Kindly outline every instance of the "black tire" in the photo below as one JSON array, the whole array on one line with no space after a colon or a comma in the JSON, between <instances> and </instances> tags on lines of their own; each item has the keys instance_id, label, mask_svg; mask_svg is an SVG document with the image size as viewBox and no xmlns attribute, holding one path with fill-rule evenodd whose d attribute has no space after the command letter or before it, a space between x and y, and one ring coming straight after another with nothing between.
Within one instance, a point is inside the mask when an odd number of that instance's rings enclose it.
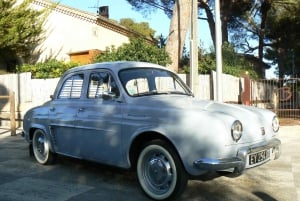
<instances>
[{"instance_id":1,"label":"black tire","mask_svg":"<svg viewBox=\"0 0 300 201\"><path fill-rule=\"evenodd\" d=\"M146 144L139 155L137 163L137 174L140 185L143 190L151 199L158 200L175 200L180 197L186 186L187 185L188 177L178 156L174 149L167 143L163 141L159 140L155 140Z\"/></svg>"},{"instance_id":2,"label":"black tire","mask_svg":"<svg viewBox=\"0 0 300 201\"><path fill-rule=\"evenodd\" d=\"M53 164L55 159L55 155L50 151L50 147L49 142L43 130L39 129L38 129L36 130L35 130L33 135L32 144L33 154L38 163L45 165Z\"/></svg>"},{"instance_id":3,"label":"black tire","mask_svg":"<svg viewBox=\"0 0 300 201\"><path fill-rule=\"evenodd\" d=\"M32 144L29 144L29 156L32 157L34 156L33 149L33 148Z\"/></svg>"}]
</instances>

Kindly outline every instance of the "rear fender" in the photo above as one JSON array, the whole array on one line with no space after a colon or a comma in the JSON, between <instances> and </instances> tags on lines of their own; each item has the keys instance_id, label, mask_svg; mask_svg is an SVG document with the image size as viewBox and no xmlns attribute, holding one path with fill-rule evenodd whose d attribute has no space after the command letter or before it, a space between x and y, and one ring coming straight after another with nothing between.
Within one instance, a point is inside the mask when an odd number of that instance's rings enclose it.
<instances>
[{"instance_id":1,"label":"rear fender","mask_svg":"<svg viewBox=\"0 0 300 201\"><path fill-rule=\"evenodd\" d=\"M50 128L40 124L32 124L29 130L29 140L30 144L32 144L32 140L33 136L35 130L39 129L43 130L46 135L48 142L49 140L50 149L52 152L56 152L54 151L53 140L51 136L51 130Z\"/></svg>"}]
</instances>

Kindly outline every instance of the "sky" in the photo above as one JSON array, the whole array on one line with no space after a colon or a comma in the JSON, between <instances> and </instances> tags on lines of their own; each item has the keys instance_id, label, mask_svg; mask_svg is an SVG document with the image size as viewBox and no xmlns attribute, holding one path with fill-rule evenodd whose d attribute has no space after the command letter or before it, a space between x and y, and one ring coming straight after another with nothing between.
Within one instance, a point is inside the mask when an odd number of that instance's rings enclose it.
<instances>
[{"instance_id":1,"label":"sky","mask_svg":"<svg viewBox=\"0 0 300 201\"><path fill-rule=\"evenodd\" d=\"M133 7L125 0L55 0L56 2L60 2L61 4L76 8L81 10L90 12L95 13L97 12L97 7L102 6L109 6L109 18L118 21L123 18L129 18L133 19L136 23L143 22L148 22L151 28L156 31L155 35L158 36L162 34L164 37L168 37L169 31L170 19L166 16L162 10L157 9L149 14L145 16L141 12L135 11ZM204 20L199 20L198 27L198 41L202 43L204 48L208 49L212 46L212 42L210 38L210 35L207 22L203 21Z\"/></svg>"},{"instance_id":2,"label":"sky","mask_svg":"<svg viewBox=\"0 0 300 201\"><path fill-rule=\"evenodd\" d=\"M170 19L164 14L162 10L157 9L149 14L145 16L141 12L135 11L133 7L125 0L53 0L56 2L60 2L61 4L69 6L77 9L94 13L97 13L98 7L101 6L109 6L109 18L118 21L123 18L129 18L133 19L136 23L143 22L148 22L151 28L156 31L155 35L158 36L162 34L164 37L168 37L169 31ZM207 22L204 20L198 20L198 42L200 46L209 51L213 44L211 39L210 34L209 28ZM271 78L275 77L274 72L273 74L274 68L266 71L266 77ZM189 44L189 35L188 35L186 45L188 48Z\"/></svg>"}]
</instances>

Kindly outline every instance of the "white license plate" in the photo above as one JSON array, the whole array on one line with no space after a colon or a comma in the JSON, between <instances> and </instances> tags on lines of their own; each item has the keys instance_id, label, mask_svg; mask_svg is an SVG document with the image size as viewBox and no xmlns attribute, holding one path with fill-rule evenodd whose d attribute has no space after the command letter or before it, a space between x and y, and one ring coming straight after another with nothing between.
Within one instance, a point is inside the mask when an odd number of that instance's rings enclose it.
<instances>
[{"instance_id":1,"label":"white license plate","mask_svg":"<svg viewBox=\"0 0 300 201\"><path fill-rule=\"evenodd\" d=\"M270 150L268 149L266 150L264 150L259 152L253 153L248 155L247 160L248 160L247 163L249 168L252 167L259 165L266 162L266 161L270 160Z\"/></svg>"}]
</instances>

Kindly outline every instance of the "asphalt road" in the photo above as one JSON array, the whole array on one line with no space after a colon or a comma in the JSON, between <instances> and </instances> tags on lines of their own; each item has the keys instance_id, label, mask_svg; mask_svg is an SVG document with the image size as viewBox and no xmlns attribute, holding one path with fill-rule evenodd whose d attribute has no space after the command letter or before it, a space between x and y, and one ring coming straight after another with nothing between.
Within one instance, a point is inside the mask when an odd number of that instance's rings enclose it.
<instances>
[{"instance_id":1,"label":"asphalt road","mask_svg":"<svg viewBox=\"0 0 300 201\"><path fill-rule=\"evenodd\" d=\"M63 157L59 157L56 164L51 166L42 166L35 162L35 159L29 156L28 146L23 138L19 135L12 137L6 129L0 129L0 201L124 201L145 201L149 200L143 193L139 186L134 172L118 169L96 164ZM300 156L299 152L300 142L300 126L283 126L280 131L280 137L283 146L281 158L275 161L272 161L264 165L247 171L241 176L235 178L231 178L224 176L218 176L212 173L205 175L198 180L189 181L187 188L182 197L182 201L237 201L241 200L250 201L300 201Z\"/></svg>"}]
</instances>

